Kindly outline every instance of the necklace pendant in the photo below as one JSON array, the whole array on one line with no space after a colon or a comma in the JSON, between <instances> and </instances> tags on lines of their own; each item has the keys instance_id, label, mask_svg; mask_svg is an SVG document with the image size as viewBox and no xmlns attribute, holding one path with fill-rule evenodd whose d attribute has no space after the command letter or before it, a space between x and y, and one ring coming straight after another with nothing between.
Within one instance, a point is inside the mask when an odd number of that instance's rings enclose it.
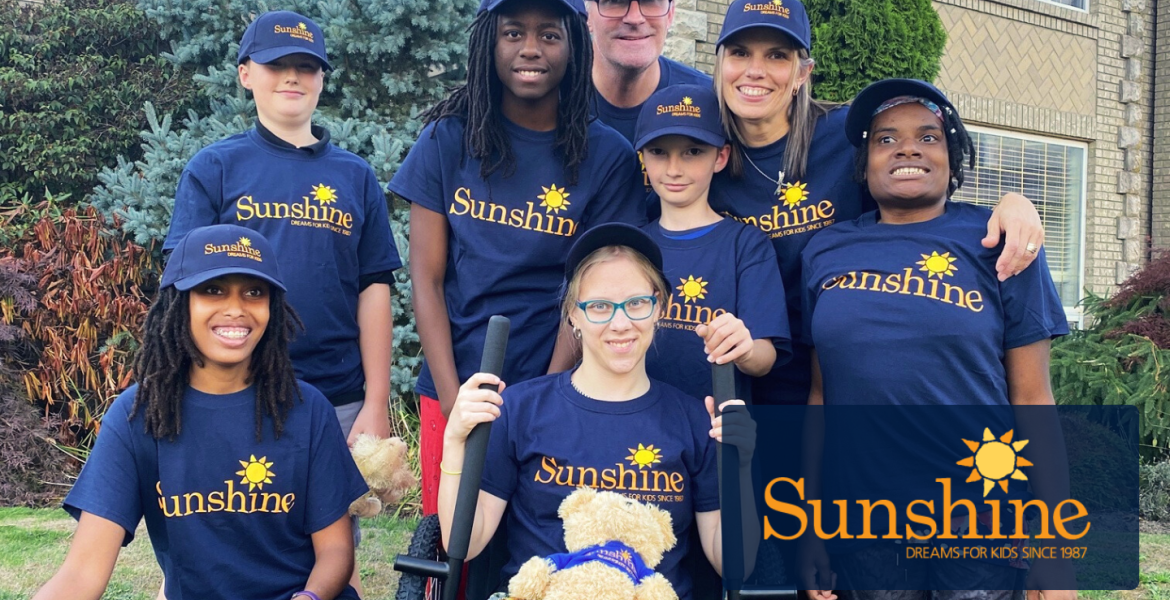
<instances>
[{"instance_id":1,"label":"necklace pendant","mask_svg":"<svg viewBox=\"0 0 1170 600\"><path fill-rule=\"evenodd\" d=\"M774 193L778 196L781 196L783 193L783 183L781 182L782 183L778 184Z\"/></svg>"}]
</instances>

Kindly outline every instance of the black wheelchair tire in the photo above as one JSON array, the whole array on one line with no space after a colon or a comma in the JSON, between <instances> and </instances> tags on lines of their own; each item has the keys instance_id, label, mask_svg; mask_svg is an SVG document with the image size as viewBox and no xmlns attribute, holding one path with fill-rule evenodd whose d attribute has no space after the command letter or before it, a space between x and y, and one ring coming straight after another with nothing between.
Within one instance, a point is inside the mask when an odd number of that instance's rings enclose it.
<instances>
[{"instance_id":1,"label":"black wheelchair tire","mask_svg":"<svg viewBox=\"0 0 1170 600\"><path fill-rule=\"evenodd\" d=\"M430 515L423 518L419 523L411 539L407 554L412 557L433 560L445 560L446 556L441 553L441 532L437 515ZM396 594L394 600L438 600L441 596L442 582L418 575L401 573Z\"/></svg>"}]
</instances>

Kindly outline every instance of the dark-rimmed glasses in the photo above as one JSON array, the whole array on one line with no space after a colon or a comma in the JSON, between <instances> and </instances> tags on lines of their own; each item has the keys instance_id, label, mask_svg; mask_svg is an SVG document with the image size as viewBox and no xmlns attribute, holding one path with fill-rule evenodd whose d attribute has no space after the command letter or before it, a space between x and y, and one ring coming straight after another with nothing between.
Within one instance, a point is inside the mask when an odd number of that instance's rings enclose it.
<instances>
[{"instance_id":1,"label":"dark-rimmed glasses","mask_svg":"<svg viewBox=\"0 0 1170 600\"><path fill-rule=\"evenodd\" d=\"M610 18L624 18L630 9L631 0L596 0L600 16ZM648 18L665 16L669 11L671 0L638 0L638 6L642 16Z\"/></svg>"},{"instance_id":2,"label":"dark-rimmed glasses","mask_svg":"<svg viewBox=\"0 0 1170 600\"><path fill-rule=\"evenodd\" d=\"M595 324L608 324L616 314L617 310L621 309L628 319L635 321L647 319L653 314L657 300L656 296L634 296L620 303L604 300L590 300L578 302L577 306L584 312L587 320Z\"/></svg>"}]
</instances>

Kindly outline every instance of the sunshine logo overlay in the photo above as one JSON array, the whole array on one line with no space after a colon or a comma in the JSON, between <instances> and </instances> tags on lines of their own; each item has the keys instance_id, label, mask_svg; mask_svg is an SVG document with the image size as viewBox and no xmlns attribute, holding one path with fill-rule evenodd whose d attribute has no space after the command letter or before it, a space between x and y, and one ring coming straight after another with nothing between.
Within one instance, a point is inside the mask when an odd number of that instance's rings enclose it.
<instances>
[{"instance_id":1,"label":"sunshine logo overlay","mask_svg":"<svg viewBox=\"0 0 1170 600\"><path fill-rule=\"evenodd\" d=\"M1138 581L1138 418L1134 407L833 406L825 407L750 407L756 433L752 462L751 498L723 498L725 573L751 573L740 589L811 589L816 584L806 578L835 578L835 589L1023 589L1115 590L1136 588ZM744 551L730 551L725 547L741 533L728 534L729 523L742 522L743 511L755 511L758 531L742 531ZM721 464L722 489L739 489L743 470ZM745 555L756 557L753 565L741 564Z\"/></svg>"}]
</instances>

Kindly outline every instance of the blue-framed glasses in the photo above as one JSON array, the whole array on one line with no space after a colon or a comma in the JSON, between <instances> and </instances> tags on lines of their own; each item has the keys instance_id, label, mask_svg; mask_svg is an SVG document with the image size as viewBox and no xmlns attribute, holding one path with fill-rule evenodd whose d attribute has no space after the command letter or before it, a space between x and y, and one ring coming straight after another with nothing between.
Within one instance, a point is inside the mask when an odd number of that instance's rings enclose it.
<instances>
[{"instance_id":1,"label":"blue-framed glasses","mask_svg":"<svg viewBox=\"0 0 1170 600\"><path fill-rule=\"evenodd\" d=\"M578 302L577 306L584 312L587 320L595 324L605 324L610 322L616 314L617 310L621 309L628 319L636 321L648 318L653 314L657 301L654 295L632 297L620 303L604 300L590 300Z\"/></svg>"}]
</instances>

